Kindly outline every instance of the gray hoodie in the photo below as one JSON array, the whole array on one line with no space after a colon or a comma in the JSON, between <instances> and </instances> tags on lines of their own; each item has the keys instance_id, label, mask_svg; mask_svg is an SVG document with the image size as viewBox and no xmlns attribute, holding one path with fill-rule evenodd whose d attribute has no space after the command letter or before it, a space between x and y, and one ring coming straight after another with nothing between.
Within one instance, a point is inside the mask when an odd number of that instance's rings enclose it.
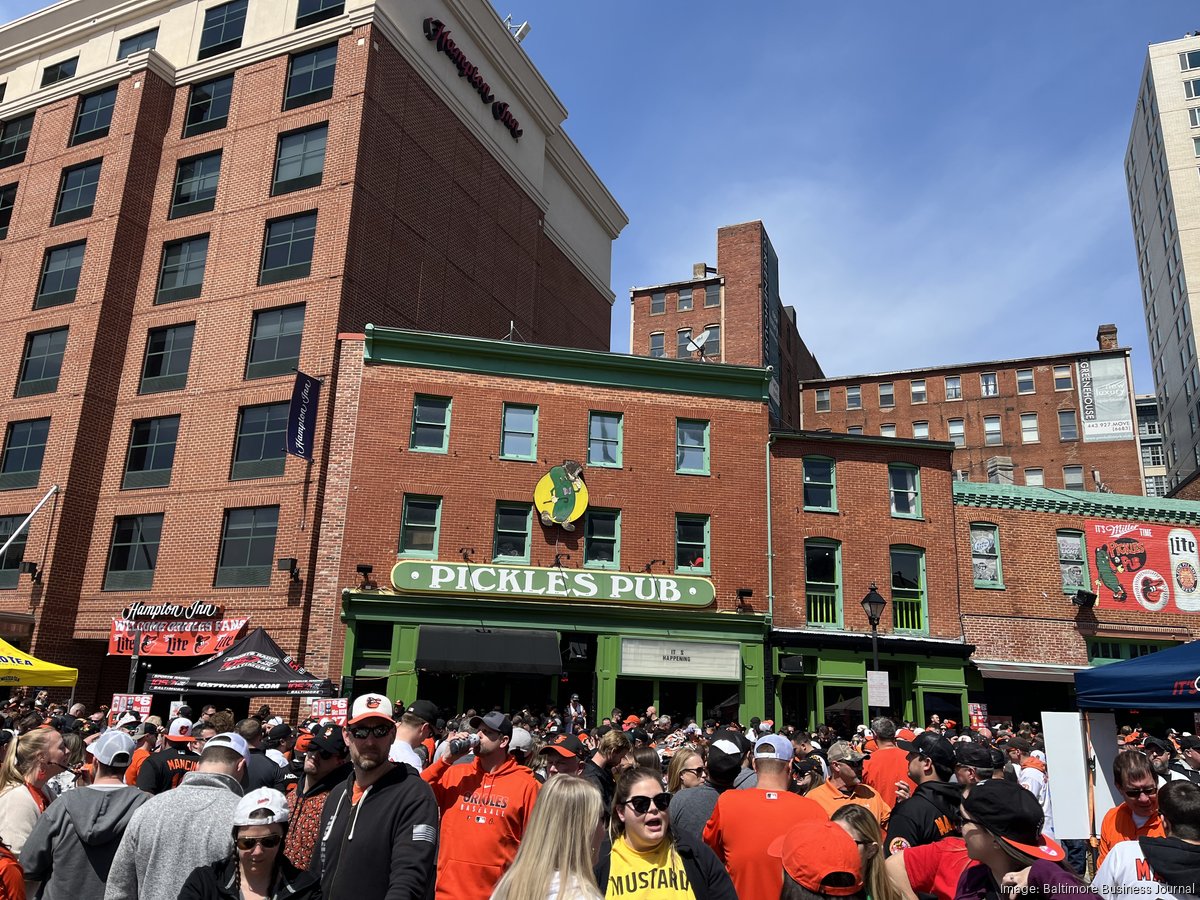
<instances>
[{"instance_id":1,"label":"gray hoodie","mask_svg":"<svg viewBox=\"0 0 1200 900\"><path fill-rule=\"evenodd\" d=\"M233 847L233 813L242 795L242 787L233 777L218 773L193 771L186 774L178 787L149 798L132 816L113 861L104 895L105 900L177 900L181 887L193 869L211 864L230 855Z\"/></svg>"},{"instance_id":2,"label":"gray hoodie","mask_svg":"<svg viewBox=\"0 0 1200 900\"><path fill-rule=\"evenodd\" d=\"M116 786L112 788L85 787L67 791L47 807L25 842L19 859L27 880L43 882L40 897L44 900L102 900L106 879L121 838L135 810L150 798L134 787Z\"/></svg>"}]
</instances>

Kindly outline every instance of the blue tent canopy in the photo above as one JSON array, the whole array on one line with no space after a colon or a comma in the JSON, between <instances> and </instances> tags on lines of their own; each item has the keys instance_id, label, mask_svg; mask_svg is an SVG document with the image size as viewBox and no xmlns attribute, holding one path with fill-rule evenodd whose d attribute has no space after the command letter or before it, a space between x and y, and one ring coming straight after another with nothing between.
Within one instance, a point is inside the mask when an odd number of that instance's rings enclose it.
<instances>
[{"instance_id":1,"label":"blue tent canopy","mask_svg":"<svg viewBox=\"0 0 1200 900\"><path fill-rule=\"evenodd\" d=\"M1075 674L1077 705L1081 709L1200 709L1200 639L1125 661L1092 668Z\"/></svg>"}]
</instances>

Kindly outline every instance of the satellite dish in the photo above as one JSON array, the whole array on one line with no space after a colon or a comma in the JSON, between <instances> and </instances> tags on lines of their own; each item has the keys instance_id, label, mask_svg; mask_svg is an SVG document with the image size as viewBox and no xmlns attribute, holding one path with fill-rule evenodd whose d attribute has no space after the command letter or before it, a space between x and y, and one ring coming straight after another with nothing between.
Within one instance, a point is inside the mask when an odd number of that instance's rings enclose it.
<instances>
[{"instance_id":1,"label":"satellite dish","mask_svg":"<svg viewBox=\"0 0 1200 900\"><path fill-rule=\"evenodd\" d=\"M705 359L705 346L710 334L710 330L706 329L699 334L689 339L687 345L687 349L691 352L700 354L701 360Z\"/></svg>"}]
</instances>

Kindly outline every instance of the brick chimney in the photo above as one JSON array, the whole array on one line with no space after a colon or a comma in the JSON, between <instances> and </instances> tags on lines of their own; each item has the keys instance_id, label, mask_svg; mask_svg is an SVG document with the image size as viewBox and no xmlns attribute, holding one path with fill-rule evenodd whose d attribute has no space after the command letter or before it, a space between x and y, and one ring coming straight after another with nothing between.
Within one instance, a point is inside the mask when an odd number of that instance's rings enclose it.
<instances>
[{"instance_id":1,"label":"brick chimney","mask_svg":"<svg viewBox=\"0 0 1200 900\"><path fill-rule=\"evenodd\" d=\"M692 277L695 281L706 277L707 264L704 262L698 262L693 265L693 273Z\"/></svg>"},{"instance_id":2,"label":"brick chimney","mask_svg":"<svg viewBox=\"0 0 1200 900\"><path fill-rule=\"evenodd\" d=\"M1099 326L1096 336L1098 344L1100 350L1116 350L1118 347L1118 330L1116 324L1103 324Z\"/></svg>"},{"instance_id":3,"label":"brick chimney","mask_svg":"<svg viewBox=\"0 0 1200 900\"><path fill-rule=\"evenodd\" d=\"M1014 477L1013 472L1014 468L1012 458L1008 456L998 456L989 458L986 462L988 483L1010 485L1014 483Z\"/></svg>"}]
</instances>

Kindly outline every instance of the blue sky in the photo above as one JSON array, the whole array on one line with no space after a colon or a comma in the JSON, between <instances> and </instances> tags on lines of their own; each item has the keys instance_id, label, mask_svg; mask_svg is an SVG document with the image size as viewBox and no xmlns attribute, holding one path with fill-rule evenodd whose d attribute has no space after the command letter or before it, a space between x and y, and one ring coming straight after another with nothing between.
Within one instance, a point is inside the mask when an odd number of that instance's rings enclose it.
<instances>
[{"instance_id":1,"label":"blue sky","mask_svg":"<svg viewBox=\"0 0 1200 900\"><path fill-rule=\"evenodd\" d=\"M1133 356L1138 391L1153 390L1122 168L1129 126L1147 45L1200 29L1200 8L1183 0L1020 0L991 5L960 0L720 3L704 0L494 0L498 13L533 23L523 47L570 111L566 129L631 218L613 250L613 350L629 349L629 287L685 278L695 261L715 262L715 230L725 224L762 218L780 258L783 299L797 308L801 333L830 376L1092 348L1097 324L1114 321ZM46 4L26 0L0 0L0 19L10 20Z\"/></svg>"}]
</instances>

